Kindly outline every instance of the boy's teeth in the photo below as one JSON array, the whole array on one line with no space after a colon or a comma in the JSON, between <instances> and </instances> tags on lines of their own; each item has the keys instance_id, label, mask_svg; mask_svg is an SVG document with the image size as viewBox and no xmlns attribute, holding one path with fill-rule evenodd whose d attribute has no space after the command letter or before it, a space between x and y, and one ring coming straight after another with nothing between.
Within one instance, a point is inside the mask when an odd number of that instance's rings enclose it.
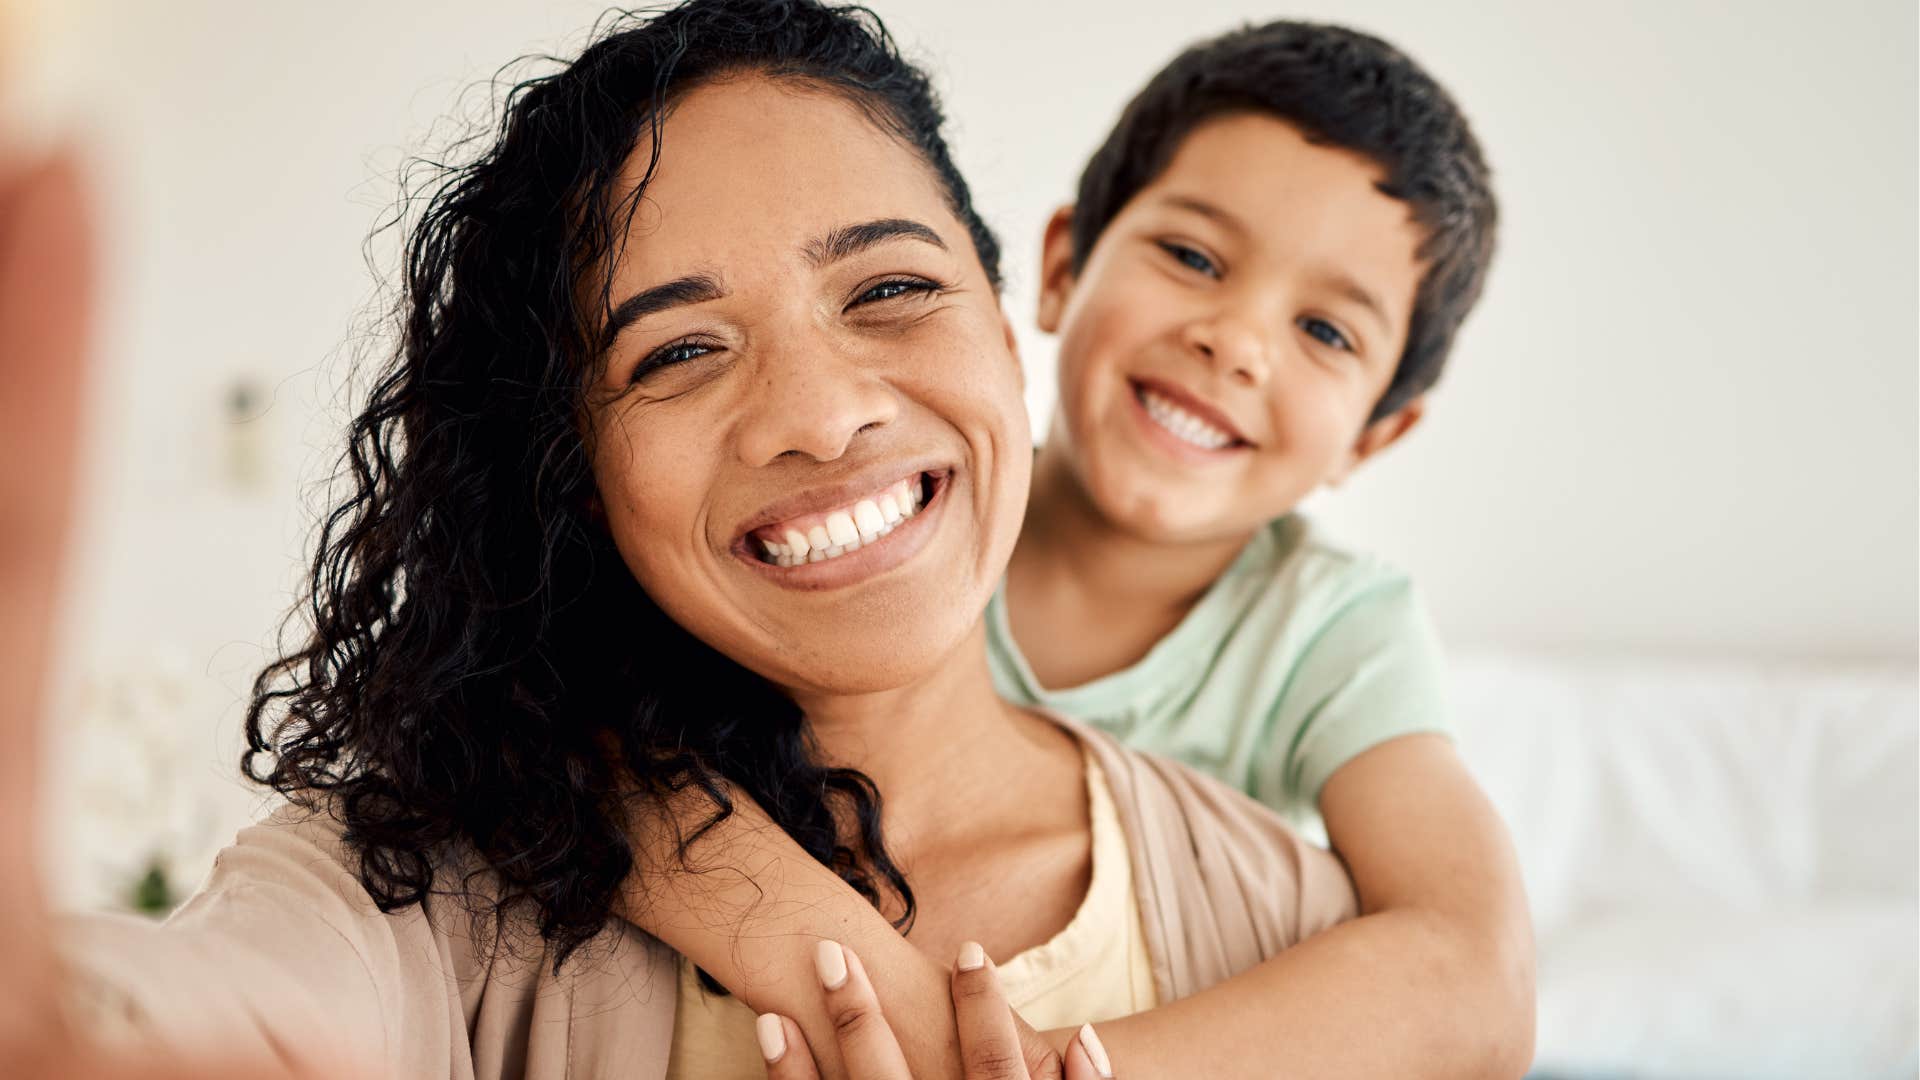
<instances>
[{"instance_id":1,"label":"boy's teeth","mask_svg":"<svg viewBox=\"0 0 1920 1080\"><path fill-rule=\"evenodd\" d=\"M1211 450L1221 449L1235 442L1234 437L1225 431L1203 420L1150 389L1142 388L1139 392L1140 399L1149 416L1160 426L1183 441L1200 448Z\"/></svg>"},{"instance_id":2,"label":"boy's teeth","mask_svg":"<svg viewBox=\"0 0 1920 1080\"><path fill-rule=\"evenodd\" d=\"M849 506L829 513L803 528L797 523L757 532L757 540L766 553L765 561L784 567L820 562L856 551L890 533L895 526L916 513L920 499L919 477L897 483L876 497L860 500Z\"/></svg>"}]
</instances>

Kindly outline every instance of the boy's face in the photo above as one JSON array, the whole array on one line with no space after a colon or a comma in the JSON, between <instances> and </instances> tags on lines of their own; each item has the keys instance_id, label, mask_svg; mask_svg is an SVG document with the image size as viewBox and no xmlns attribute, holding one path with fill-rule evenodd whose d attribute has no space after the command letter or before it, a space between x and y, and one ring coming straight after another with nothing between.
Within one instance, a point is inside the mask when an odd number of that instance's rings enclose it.
<instances>
[{"instance_id":1,"label":"boy's face","mask_svg":"<svg viewBox=\"0 0 1920 1080\"><path fill-rule=\"evenodd\" d=\"M1405 432L1421 415L1419 401L1370 425L1367 419L1395 373L1423 266L1416 254L1424 235L1405 203L1376 189L1385 171L1359 153L1312 144L1293 126L1266 115L1234 114L1205 123L1188 136L1163 174L1131 199L1100 236L1077 278L1072 273L1067 211L1056 215L1047 237L1039 322L1044 330L1060 333L1060 405L1051 441L1067 458L1102 515L1133 534L1160 541L1193 542L1239 537L1291 509L1322 483L1334 482Z\"/></svg>"}]
</instances>

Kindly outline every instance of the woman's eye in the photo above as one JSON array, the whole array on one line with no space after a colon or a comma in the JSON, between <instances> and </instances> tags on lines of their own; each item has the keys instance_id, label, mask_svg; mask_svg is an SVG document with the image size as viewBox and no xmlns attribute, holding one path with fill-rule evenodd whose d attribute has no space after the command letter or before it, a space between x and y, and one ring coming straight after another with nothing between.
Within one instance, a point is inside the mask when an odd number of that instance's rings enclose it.
<instances>
[{"instance_id":1,"label":"woman's eye","mask_svg":"<svg viewBox=\"0 0 1920 1080\"><path fill-rule=\"evenodd\" d=\"M930 293L939 287L931 282L912 279L899 279L883 282L873 286L855 298L851 306L883 301L914 293Z\"/></svg>"},{"instance_id":2,"label":"woman's eye","mask_svg":"<svg viewBox=\"0 0 1920 1080\"><path fill-rule=\"evenodd\" d=\"M1171 256L1186 267L1211 277L1218 278L1220 274L1218 269L1209 257L1195 249L1172 241L1160 241L1159 246Z\"/></svg>"},{"instance_id":3,"label":"woman's eye","mask_svg":"<svg viewBox=\"0 0 1920 1080\"><path fill-rule=\"evenodd\" d=\"M714 351L713 346L691 341L680 341L663 346L646 356L636 368L631 378L635 382L660 369L692 360Z\"/></svg>"},{"instance_id":4,"label":"woman's eye","mask_svg":"<svg viewBox=\"0 0 1920 1080\"><path fill-rule=\"evenodd\" d=\"M1324 320L1310 317L1302 320L1300 326L1312 337L1326 345L1349 352L1353 351L1353 347L1341 331Z\"/></svg>"}]
</instances>

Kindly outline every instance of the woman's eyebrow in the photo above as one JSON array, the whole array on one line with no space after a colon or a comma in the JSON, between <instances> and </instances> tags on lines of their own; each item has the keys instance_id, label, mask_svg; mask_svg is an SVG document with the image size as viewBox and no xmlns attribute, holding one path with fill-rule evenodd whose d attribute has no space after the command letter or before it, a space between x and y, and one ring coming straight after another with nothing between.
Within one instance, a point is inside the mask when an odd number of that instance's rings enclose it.
<instances>
[{"instance_id":1,"label":"woman's eyebrow","mask_svg":"<svg viewBox=\"0 0 1920 1080\"><path fill-rule=\"evenodd\" d=\"M604 339L611 344L630 324L648 316L673 307L719 299L728 294L714 275L700 271L644 290L624 300L614 309L604 332Z\"/></svg>"},{"instance_id":2,"label":"woman's eyebrow","mask_svg":"<svg viewBox=\"0 0 1920 1080\"><path fill-rule=\"evenodd\" d=\"M817 268L852 256L890 239L905 238L926 242L946 252L947 246L937 233L927 225L909 219L885 218L836 228L806 245L805 254Z\"/></svg>"}]
</instances>

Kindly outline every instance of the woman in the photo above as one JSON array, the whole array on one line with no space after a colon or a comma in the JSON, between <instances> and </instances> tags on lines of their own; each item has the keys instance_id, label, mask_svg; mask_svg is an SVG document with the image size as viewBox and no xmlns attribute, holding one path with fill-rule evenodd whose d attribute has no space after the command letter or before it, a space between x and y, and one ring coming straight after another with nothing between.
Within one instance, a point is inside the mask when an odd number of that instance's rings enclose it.
<instances>
[{"instance_id":1,"label":"woman","mask_svg":"<svg viewBox=\"0 0 1920 1080\"><path fill-rule=\"evenodd\" d=\"M61 943L94 1014L120 1017L143 1039L217 1032L224 1045L308 1061L347 1049L402 1076L727 1075L772 1055L774 1028L841 1068L827 1011L759 1032L745 1007L707 995L676 956L614 913L642 909L650 877L705 869L697 837L663 831L662 800L711 799L717 817L741 794L942 959L972 940L998 958L1068 952L1070 979L1028 1005L1045 1016L1097 1020L1215 983L1353 910L1339 866L1226 788L996 698L985 665L981 618L1021 520L1031 450L1011 332L997 302L997 251L945 149L933 95L872 20L798 0L698 0L604 36L561 73L516 87L496 140L475 163L443 177L409 236L400 351L351 431L349 496L328 519L313 568L310 641L262 677L249 717L249 770L294 802L225 851L208 885L163 931L94 920ZM819 963L828 990L864 985L857 961L827 945ZM714 868L715 903L723 914L743 883Z\"/></svg>"}]
</instances>

